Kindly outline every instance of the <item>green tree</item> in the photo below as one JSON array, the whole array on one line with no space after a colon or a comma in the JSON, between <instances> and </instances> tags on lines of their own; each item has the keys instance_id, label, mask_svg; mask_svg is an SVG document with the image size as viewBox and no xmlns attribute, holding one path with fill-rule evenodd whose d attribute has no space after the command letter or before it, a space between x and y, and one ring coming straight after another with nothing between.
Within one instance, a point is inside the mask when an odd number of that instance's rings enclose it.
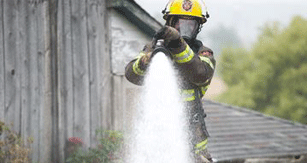
<instances>
[{"instance_id":1,"label":"green tree","mask_svg":"<svg viewBox=\"0 0 307 163\"><path fill-rule=\"evenodd\" d=\"M259 36L257 41L249 51L242 49L238 49L229 48L223 49L219 71L223 79L227 84L229 88L224 94L219 97L219 101L239 106L251 108L268 114L300 122L306 124L307 122L307 34L307 20L299 16L293 18L288 27L281 29L279 24L275 22L266 25L262 28L262 32Z\"/></svg>"}]
</instances>

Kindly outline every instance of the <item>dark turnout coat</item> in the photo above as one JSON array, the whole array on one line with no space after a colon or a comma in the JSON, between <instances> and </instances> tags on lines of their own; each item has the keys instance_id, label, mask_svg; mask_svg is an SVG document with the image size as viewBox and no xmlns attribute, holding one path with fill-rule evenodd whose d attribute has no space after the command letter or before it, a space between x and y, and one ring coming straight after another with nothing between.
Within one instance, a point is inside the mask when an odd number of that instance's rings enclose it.
<instances>
[{"instance_id":1,"label":"dark turnout coat","mask_svg":"<svg viewBox=\"0 0 307 163\"><path fill-rule=\"evenodd\" d=\"M213 76L216 62L215 61L212 50L202 45L202 43L198 39L188 44L193 51L195 55L193 57L189 62L181 63L176 63L175 66L179 70L182 84L183 86L182 90L188 90L195 89L199 91L199 98L202 98L210 84L211 80ZM138 57L133 60L126 66L125 73L126 78L131 82L137 85L142 85L144 78L144 74L140 74L135 71L135 66L140 69L146 71L146 66L141 63L141 62L136 66L136 62L138 61L139 57ZM150 44L147 44L141 52L140 55L153 51ZM191 99L187 99L184 101L193 101L191 97Z\"/></svg>"},{"instance_id":2,"label":"dark turnout coat","mask_svg":"<svg viewBox=\"0 0 307 163\"><path fill-rule=\"evenodd\" d=\"M201 99L204 95L208 88L211 82L214 72L216 63L213 54L212 50L204 46L200 40L195 40L191 42L187 42L188 46L187 46L184 54L177 54L180 62L174 62L175 66L179 71L181 81L180 82L182 86L181 91L184 100L189 113L190 130L193 134L192 138L192 142L195 146L196 150L200 151L205 149L207 141L207 138L209 135L206 129L205 123L204 119L206 115L202 107ZM142 85L144 80L144 76L146 73L146 65L142 64L141 57L146 54L153 51L153 50L150 44L147 44L144 48L140 53L138 57L134 59L126 66L125 73L126 78L131 82L137 85Z\"/></svg>"}]
</instances>

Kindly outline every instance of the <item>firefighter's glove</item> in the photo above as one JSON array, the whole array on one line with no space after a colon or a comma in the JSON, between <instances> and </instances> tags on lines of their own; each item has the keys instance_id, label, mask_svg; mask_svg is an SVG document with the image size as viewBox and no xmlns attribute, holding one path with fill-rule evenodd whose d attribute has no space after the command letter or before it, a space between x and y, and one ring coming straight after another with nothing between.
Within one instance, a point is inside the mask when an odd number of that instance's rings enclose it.
<instances>
[{"instance_id":1,"label":"firefighter's glove","mask_svg":"<svg viewBox=\"0 0 307 163\"><path fill-rule=\"evenodd\" d=\"M156 40L163 39L164 41L164 45L170 52L177 51L179 51L176 49L181 49L186 47L186 43L182 37L181 37L179 32L174 28L169 26L165 26L159 30L155 35L154 37Z\"/></svg>"}]
</instances>

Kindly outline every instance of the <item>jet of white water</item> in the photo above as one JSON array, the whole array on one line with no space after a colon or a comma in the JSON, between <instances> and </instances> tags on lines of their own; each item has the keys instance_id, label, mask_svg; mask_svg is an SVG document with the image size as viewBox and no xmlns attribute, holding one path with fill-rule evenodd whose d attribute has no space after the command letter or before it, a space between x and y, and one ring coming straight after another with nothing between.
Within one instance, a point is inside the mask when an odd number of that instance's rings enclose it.
<instances>
[{"instance_id":1,"label":"jet of white water","mask_svg":"<svg viewBox=\"0 0 307 163\"><path fill-rule=\"evenodd\" d=\"M170 60L162 52L158 52L153 58L147 73L145 80L144 91L140 98L141 102L138 108L138 117L135 122L134 129L131 139L129 150L130 156L126 161L130 163L191 163L189 140L188 127L185 109L180 98L178 80L176 77L176 72Z\"/></svg>"}]
</instances>

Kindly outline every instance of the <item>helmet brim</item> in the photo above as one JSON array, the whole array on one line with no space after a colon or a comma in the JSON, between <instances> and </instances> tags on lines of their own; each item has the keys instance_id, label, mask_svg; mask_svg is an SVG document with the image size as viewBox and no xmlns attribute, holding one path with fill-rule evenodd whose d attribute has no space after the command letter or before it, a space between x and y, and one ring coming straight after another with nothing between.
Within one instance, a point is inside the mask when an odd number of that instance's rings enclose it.
<instances>
[{"instance_id":1,"label":"helmet brim","mask_svg":"<svg viewBox=\"0 0 307 163\"><path fill-rule=\"evenodd\" d=\"M198 22L201 24L203 24L207 22L207 19L203 14L202 17L196 16L187 15L183 14L172 14L166 13L165 15L164 13L163 19L167 21L169 18L169 17L174 16L183 17L187 17L192 19L196 19L200 21Z\"/></svg>"}]
</instances>

